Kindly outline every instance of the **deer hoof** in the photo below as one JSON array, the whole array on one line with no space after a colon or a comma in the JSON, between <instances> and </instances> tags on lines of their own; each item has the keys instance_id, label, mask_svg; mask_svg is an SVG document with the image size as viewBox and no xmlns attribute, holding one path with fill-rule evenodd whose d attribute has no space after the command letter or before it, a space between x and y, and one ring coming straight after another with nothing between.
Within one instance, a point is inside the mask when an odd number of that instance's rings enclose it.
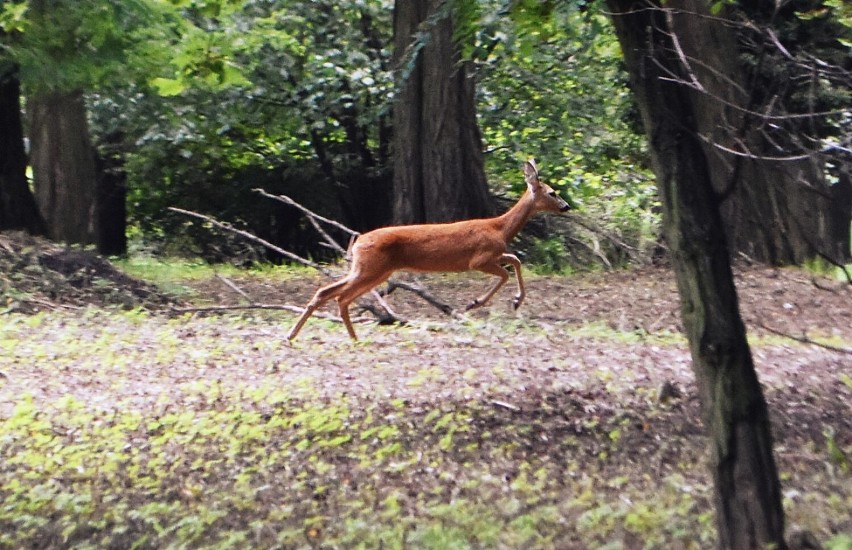
<instances>
[{"instance_id":1,"label":"deer hoof","mask_svg":"<svg viewBox=\"0 0 852 550\"><path fill-rule=\"evenodd\" d=\"M474 299L464 310L469 311L482 305L478 299Z\"/></svg>"},{"instance_id":2,"label":"deer hoof","mask_svg":"<svg viewBox=\"0 0 852 550\"><path fill-rule=\"evenodd\" d=\"M519 296L515 296L512 302L512 304L513 310L517 310L520 306L522 304L523 298Z\"/></svg>"}]
</instances>

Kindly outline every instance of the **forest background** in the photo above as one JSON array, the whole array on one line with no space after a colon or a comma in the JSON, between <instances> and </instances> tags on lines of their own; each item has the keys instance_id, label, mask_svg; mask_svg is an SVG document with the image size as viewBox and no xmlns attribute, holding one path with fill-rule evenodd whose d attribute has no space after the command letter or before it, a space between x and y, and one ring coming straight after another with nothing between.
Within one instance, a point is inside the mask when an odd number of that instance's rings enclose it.
<instances>
[{"instance_id":1,"label":"forest background","mask_svg":"<svg viewBox=\"0 0 852 550\"><path fill-rule=\"evenodd\" d=\"M57 120L83 108L86 116L70 120L74 137L96 153L95 169L103 180L116 180L113 193L127 192L127 232L134 247L224 260L246 252L245 245L214 237L201 225L166 210L169 205L216 215L295 252L329 257L313 230L296 212L252 193L254 187L288 195L315 210L361 231L393 222L391 119L394 94L392 2L188 2L58 3L32 21L25 2L5 2L2 15L8 49L18 66L6 70L7 78L20 78L27 98L45 97L54 102ZM537 159L547 181L570 197L604 235L612 231L614 240L602 242L616 260L652 249L659 214L636 111L627 88L617 40L603 15L571 6L510 9L496 2L476 5L477 13L469 13L465 53L469 79L475 79L477 115L482 136L484 164L492 194L511 197L523 189L520 165L530 155ZM572 248L566 235L535 244L536 262L565 267ZM104 206L102 226L123 215L118 207ZM92 243L99 240L93 233L69 239ZM102 244L109 252L122 252L120 236L116 245ZM72 102L68 110L57 103L65 96ZM488 204L484 211L497 212L497 205ZM612 241L629 245L615 251Z\"/></svg>"},{"instance_id":2,"label":"forest background","mask_svg":"<svg viewBox=\"0 0 852 550\"><path fill-rule=\"evenodd\" d=\"M533 262L561 268L648 260L659 247L660 210L640 113L629 87L619 44L602 3L446 2L431 11L427 3L367 2L340 3L237 1L5 2L0 12L3 43L4 144L10 159L4 164L1 227L39 227L55 240L96 245L105 254L124 254L127 234L135 246L231 261L245 245L214 238L207 227L166 210L171 206L217 215L293 252L325 259L333 255L297 211L257 197L255 187L286 195L359 231L393 223L436 221L490 215L506 208L493 196L512 198L524 189L518 168L527 157L537 158L547 180L580 207L574 223L527 247ZM750 198L731 184L725 220L732 248L759 261L798 264L821 255L837 263L848 255L850 198L848 170L848 14L830 2L786 2L782 11L757 7L741 17L739 63L747 73L751 113L762 110L769 119L730 121L745 153L723 160L734 178L752 179ZM774 182L816 177L824 203L782 184L760 183L761 175ZM27 203L23 169L31 165L37 208ZM454 107L429 102L429 97L456 97ZM754 159L786 159L780 171ZM26 121L17 122L21 97L27 97ZM746 206L765 193L770 207ZM764 132L759 147L743 131ZM30 157L20 144L24 125ZM254 250L248 256L270 258L268 251ZM434 83L455 78L445 90ZM422 77L433 66L445 72ZM773 236L760 228L780 226Z\"/></svg>"}]
</instances>

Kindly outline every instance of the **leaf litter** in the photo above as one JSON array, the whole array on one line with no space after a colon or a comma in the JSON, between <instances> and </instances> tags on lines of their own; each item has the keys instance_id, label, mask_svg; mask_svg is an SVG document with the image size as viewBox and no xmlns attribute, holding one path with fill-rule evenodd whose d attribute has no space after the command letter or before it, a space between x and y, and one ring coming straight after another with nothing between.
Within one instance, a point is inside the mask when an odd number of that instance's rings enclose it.
<instances>
[{"instance_id":1,"label":"leaf litter","mask_svg":"<svg viewBox=\"0 0 852 550\"><path fill-rule=\"evenodd\" d=\"M452 320L404 292L390 295L391 305L410 322L403 326L361 325L362 343L352 344L341 325L313 319L293 347L281 340L294 316L280 312L175 316L167 306L175 301L143 283L108 277L110 285L78 285L65 302L59 289L76 271L48 277L51 293L32 286L6 302L8 310L0 319L0 499L0 547L90 547L427 548L702 548L714 545L712 498L704 436L688 351L679 331L677 296L669 269L646 268L629 271L564 277L529 276L527 301L518 313L511 312L509 291L499 293L489 308ZM799 271L738 266L736 281L757 367L770 408L790 534L802 530L841 544L852 530L852 487L848 462L852 452L852 372L849 355L777 336L762 326L847 348L852 346L852 304L849 288ZM321 280L306 276L275 281L251 273L234 281L257 302L305 302ZM478 276L438 275L418 279L450 304L465 304L491 282ZM199 300L238 304L243 298L214 279L193 282ZM149 292L129 310L125 283ZM5 270L2 279L20 284L20 273ZM27 264L51 269L35 252Z\"/></svg>"}]
</instances>

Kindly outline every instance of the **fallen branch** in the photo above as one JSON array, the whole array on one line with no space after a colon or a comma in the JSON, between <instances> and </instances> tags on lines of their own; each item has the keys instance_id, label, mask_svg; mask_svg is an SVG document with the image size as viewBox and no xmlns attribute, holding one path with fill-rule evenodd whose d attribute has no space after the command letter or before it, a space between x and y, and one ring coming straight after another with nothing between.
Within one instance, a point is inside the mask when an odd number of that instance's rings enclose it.
<instances>
[{"instance_id":1,"label":"fallen branch","mask_svg":"<svg viewBox=\"0 0 852 550\"><path fill-rule=\"evenodd\" d=\"M811 339L806 336L797 336L786 333L770 327L762 323L758 323L758 326L773 334L793 340L798 342L823 348L833 352L850 355L852 355L852 349L842 348L819 342Z\"/></svg>"},{"instance_id":2,"label":"fallen branch","mask_svg":"<svg viewBox=\"0 0 852 550\"><path fill-rule=\"evenodd\" d=\"M283 304L248 304L246 305L220 305L208 306L186 307L175 307L170 310L175 313L192 313L215 312L258 309L259 310L275 310L286 311L300 314L304 312L304 308ZM317 313L313 316L335 322L342 323L341 317L323 313ZM361 320L357 319L353 322L364 322Z\"/></svg>"},{"instance_id":3,"label":"fallen branch","mask_svg":"<svg viewBox=\"0 0 852 550\"><path fill-rule=\"evenodd\" d=\"M214 226L251 240L302 264L316 269L327 276L334 277L330 271L318 264L281 248L246 231L235 228L229 223L220 221L206 215L174 207L167 208L175 212L200 219L209 223ZM380 324L390 324L396 322L404 325L406 321L397 315L377 292L373 289L372 294L385 311L381 313L374 306L359 302L359 306L375 315ZM273 306L268 304L264 306L241 306L245 307L256 307L260 309L279 309L301 313L305 310L294 306L279 305ZM227 280L221 279L250 302L254 302L249 296L232 284L228 284ZM355 233L334 221L328 220L349 232ZM315 215L305 208L301 209L311 215ZM217 309L208 308L204 311L216 311ZM225 309L232 306L218 306Z\"/></svg>"},{"instance_id":4,"label":"fallen branch","mask_svg":"<svg viewBox=\"0 0 852 550\"><path fill-rule=\"evenodd\" d=\"M330 271L318 264L279 247L269 242L246 231L235 228L229 223L219 221L209 216L194 212L174 207L167 207L172 211L201 219L219 228L229 231L267 247L272 250L284 256L310 267L316 269L327 276L333 277ZM397 318L389 308L386 308L389 316L394 317L398 321L403 321ZM377 293L376 297L383 306L387 306ZM239 289L234 289L251 301L249 297Z\"/></svg>"},{"instance_id":5,"label":"fallen branch","mask_svg":"<svg viewBox=\"0 0 852 550\"><path fill-rule=\"evenodd\" d=\"M396 323L406 324L406 320L398 316L384 299L382 295L388 295L396 288L407 290L420 297L447 315L455 315L455 309L442 302L420 287L399 281L388 280L388 291L383 294L374 289L370 292L380 307L362 301L358 301L358 306L374 315L378 323L383 325ZM334 278L333 274L321 265L279 247L246 231L234 227L230 224L203 214L169 206L169 210L205 221L216 227L236 234L266 247L290 259L318 270L325 275ZM273 195L257 187L254 191L265 197L282 202L297 209L306 215L310 222L330 247L345 256L347 251L338 243L321 227L320 222L330 225L354 237L360 234L338 222L317 214L285 195ZM248 301L251 306L215 306L195 311L219 311L239 308L278 309L300 313L305 309L287 305L256 304L246 293L224 277L219 277L224 283Z\"/></svg>"},{"instance_id":6,"label":"fallen branch","mask_svg":"<svg viewBox=\"0 0 852 550\"><path fill-rule=\"evenodd\" d=\"M255 301L244 291L241 289L234 283L227 278L217 273L216 277L232 290L243 297L245 299L252 305Z\"/></svg>"},{"instance_id":7,"label":"fallen branch","mask_svg":"<svg viewBox=\"0 0 852 550\"><path fill-rule=\"evenodd\" d=\"M226 222L222 222L211 217L198 213L174 207L168 207L169 210L188 216L203 220L218 228L234 233L266 247L286 257L303 264L316 269L324 274L331 276L330 272L319 264L279 247L269 242L246 231L238 229Z\"/></svg>"},{"instance_id":8,"label":"fallen branch","mask_svg":"<svg viewBox=\"0 0 852 550\"><path fill-rule=\"evenodd\" d=\"M438 309L443 313L451 316L455 313L455 309L440 300L418 285L415 285L401 281L395 280L389 280L387 283L387 288L380 293L386 296L391 294L395 289L399 288L411 292L420 297L425 301Z\"/></svg>"},{"instance_id":9,"label":"fallen branch","mask_svg":"<svg viewBox=\"0 0 852 550\"><path fill-rule=\"evenodd\" d=\"M568 213L567 219L585 229L593 235L599 236L606 240L610 241L615 247L625 251L628 257L633 258L638 256L638 249L626 243L609 232L586 220L577 213ZM595 240L595 247L590 247L586 246L597 256L601 259L604 264L611 268L611 264L600 249L600 245L599 241Z\"/></svg>"},{"instance_id":10,"label":"fallen branch","mask_svg":"<svg viewBox=\"0 0 852 550\"><path fill-rule=\"evenodd\" d=\"M286 195L273 195L260 188L252 190L265 197L282 202L296 208L305 214L312 225L325 241L326 246L346 257L347 251L342 245L332 238L330 234L322 228L319 222L323 222L347 233L353 238L360 234L338 222L322 216L301 205Z\"/></svg>"},{"instance_id":11,"label":"fallen branch","mask_svg":"<svg viewBox=\"0 0 852 550\"><path fill-rule=\"evenodd\" d=\"M357 236L359 233L334 220L322 216L303 206L291 198L285 195L273 195L260 188L256 188L252 190L258 193L265 197L285 203L301 211L310 217L332 226L345 232L353 236Z\"/></svg>"}]
</instances>

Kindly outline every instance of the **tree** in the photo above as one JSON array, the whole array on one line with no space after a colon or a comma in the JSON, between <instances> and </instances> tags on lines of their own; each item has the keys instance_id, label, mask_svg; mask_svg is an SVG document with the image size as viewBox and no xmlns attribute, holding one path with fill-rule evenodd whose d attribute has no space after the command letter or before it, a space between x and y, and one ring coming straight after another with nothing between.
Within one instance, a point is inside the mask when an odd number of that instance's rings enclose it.
<instances>
[{"instance_id":1,"label":"tree","mask_svg":"<svg viewBox=\"0 0 852 550\"><path fill-rule=\"evenodd\" d=\"M13 63L0 61L0 230L13 229L25 230L33 234L44 234L45 228L34 198L28 186L26 175L27 158L24 148L20 104L20 87L18 79L18 66Z\"/></svg>"},{"instance_id":2,"label":"tree","mask_svg":"<svg viewBox=\"0 0 852 550\"><path fill-rule=\"evenodd\" d=\"M124 230L124 223L113 223L123 216L123 209L108 213L107 208L116 202L99 203L99 197L112 197L113 193L99 192L94 150L89 136L85 95L88 91L131 77L136 70L141 74L141 52L130 64L128 54L133 44L140 44L138 30L147 28L155 4L146 0L116 4L102 0L13 0L3 5L0 11L0 27L4 32L3 57L20 67L21 80L26 94L36 200L51 238L72 243L95 244L112 252L118 251L115 245L124 241L108 233ZM101 219L111 220L111 225L101 227Z\"/></svg>"},{"instance_id":3,"label":"tree","mask_svg":"<svg viewBox=\"0 0 852 550\"><path fill-rule=\"evenodd\" d=\"M397 223L438 222L488 216L493 210L484 173L481 138L477 124L474 97L474 82L469 73L469 62L461 60L459 47L454 37L453 12L455 3L436 0L397 0L394 10L394 58L398 81L393 113L394 195L394 219Z\"/></svg>"},{"instance_id":4,"label":"tree","mask_svg":"<svg viewBox=\"0 0 852 550\"><path fill-rule=\"evenodd\" d=\"M711 17L704 3L687 0L670 0L664 4L627 0L607 0L648 137L664 213L664 235L669 246L681 301L681 314L689 343L704 417L710 438L720 548L745 549L772 547L785 548L780 485L773 455L767 408L754 366L739 309L720 208L720 199L714 187L713 171L720 161L702 139L703 123L709 114L704 96L693 86L695 74L685 62L682 43L701 44L708 57L729 53L732 39L724 19Z\"/></svg>"},{"instance_id":5,"label":"tree","mask_svg":"<svg viewBox=\"0 0 852 550\"><path fill-rule=\"evenodd\" d=\"M729 195L723 203L723 216L735 249L773 263L799 263L820 255L838 264L850 257L849 229L852 213L852 188L843 176L849 163L851 122L846 114L852 98L852 60L848 52L848 42L852 37L852 20L847 9L834 0L800 0L780 3L765 1L736 4L726 16L738 40L727 49L731 59L714 59L711 65L694 64L694 73L706 88L706 101L713 103L720 118L707 144L732 168L715 173L717 192ZM741 79L742 87L737 88L710 74L714 71ZM687 59L698 54L688 36L681 46Z\"/></svg>"},{"instance_id":6,"label":"tree","mask_svg":"<svg viewBox=\"0 0 852 550\"><path fill-rule=\"evenodd\" d=\"M32 147L31 157L37 201L47 224L50 239L72 243L95 244L96 212L96 179L94 153L90 142L82 91L77 89L65 90L58 88L53 90L42 90L29 95L27 106ZM55 16L67 17L60 3L49 0L31 0L30 8L33 25L45 30L57 23ZM74 48L75 35L68 33L61 36L60 41L50 44L46 51L56 57L67 55L65 50Z\"/></svg>"},{"instance_id":7,"label":"tree","mask_svg":"<svg viewBox=\"0 0 852 550\"><path fill-rule=\"evenodd\" d=\"M53 240L79 244L95 244L97 222L96 213L97 181L94 152L89 139L85 107L82 92L73 92L33 96L27 103L32 148L31 161L33 169L37 202L47 221L48 235Z\"/></svg>"}]
</instances>

